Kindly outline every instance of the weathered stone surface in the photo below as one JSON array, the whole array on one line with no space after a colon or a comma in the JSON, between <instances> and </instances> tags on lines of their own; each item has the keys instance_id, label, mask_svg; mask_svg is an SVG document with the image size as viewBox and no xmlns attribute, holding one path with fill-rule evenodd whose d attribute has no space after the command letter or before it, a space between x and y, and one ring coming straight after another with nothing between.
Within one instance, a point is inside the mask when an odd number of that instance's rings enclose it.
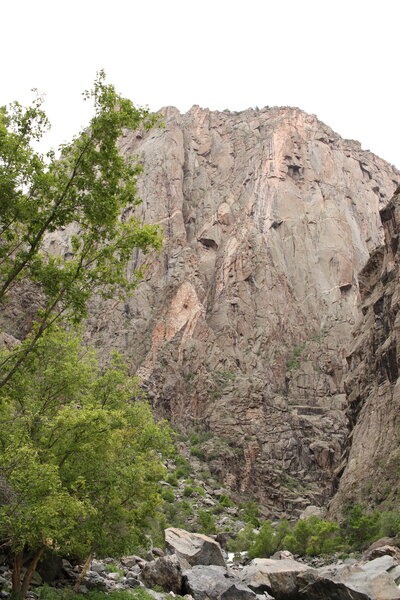
<instances>
[{"instance_id":1,"label":"weathered stone surface","mask_svg":"<svg viewBox=\"0 0 400 600\"><path fill-rule=\"evenodd\" d=\"M103 562L99 560L93 559L91 565L91 570L100 574L105 572L105 566Z\"/></svg>"},{"instance_id":2,"label":"weathered stone surface","mask_svg":"<svg viewBox=\"0 0 400 600\"><path fill-rule=\"evenodd\" d=\"M144 584L149 587L161 586L165 591L169 592L171 591L178 594L181 592L182 584L182 577L181 566L177 556L175 555L159 557L154 561L147 563L143 568L141 572L141 578Z\"/></svg>"},{"instance_id":3,"label":"weathered stone surface","mask_svg":"<svg viewBox=\"0 0 400 600\"><path fill-rule=\"evenodd\" d=\"M268 108L237 113L213 112L194 107L184 116L171 107L163 110L166 128L147 132L127 132L120 145L124 155L138 154L145 168L138 187L143 203L135 210L139 219L162 225L166 240L162 254L146 258L136 254L131 268L145 264L149 269L134 296L126 301L94 302L87 336L104 353L111 346L123 351L131 362L131 370L141 376L155 408L176 423L202 424L228 442L216 452L211 440L203 448L213 473L219 476L224 485L235 490L252 490L268 512L298 514L309 504L321 505L332 494L332 476L339 464L346 428L343 374L347 368L344 358L355 316L358 293L357 274L373 250L382 242L378 210L387 202L400 178L397 170L375 156L360 149L359 143L343 140L314 117L294 108Z\"/></svg>"},{"instance_id":4,"label":"weathered stone surface","mask_svg":"<svg viewBox=\"0 0 400 600\"><path fill-rule=\"evenodd\" d=\"M255 559L247 566L243 570L241 576L242 581L249 587L257 593L261 593L265 591L272 594L277 600L289 600L296 597L298 590L298 583L297 578L298 574L310 570L309 566L294 560L288 559L277 560L260 558L262 559Z\"/></svg>"},{"instance_id":5,"label":"weathered stone surface","mask_svg":"<svg viewBox=\"0 0 400 600\"><path fill-rule=\"evenodd\" d=\"M243 584L240 580L229 573L225 567L211 565L211 566L198 565L188 570L183 572L184 583L183 586L184 592L192 595L195 600L256 600L256 594Z\"/></svg>"},{"instance_id":6,"label":"weathered stone surface","mask_svg":"<svg viewBox=\"0 0 400 600\"><path fill-rule=\"evenodd\" d=\"M326 516L326 510L324 507L320 507L309 505L311 506L306 507L306 508L299 516L300 519L306 519L312 516L315 516L323 520Z\"/></svg>"},{"instance_id":7,"label":"weathered stone surface","mask_svg":"<svg viewBox=\"0 0 400 600\"><path fill-rule=\"evenodd\" d=\"M165 530L165 539L166 549L169 554L175 554L179 560L183 568L187 568L194 565L212 565L225 566L225 560L222 553L221 548L217 542L208 536L200 534L190 533L182 529L176 528L169 528Z\"/></svg>"},{"instance_id":8,"label":"weathered stone surface","mask_svg":"<svg viewBox=\"0 0 400 600\"><path fill-rule=\"evenodd\" d=\"M372 560L381 556L391 556L400 562L400 549L394 542L392 538L381 538L369 546L369 547L364 553L362 557L363 561L368 561Z\"/></svg>"},{"instance_id":9,"label":"weathered stone surface","mask_svg":"<svg viewBox=\"0 0 400 600\"><path fill-rule=\"evenodd\" d=\"M400 335L400 256L398 240L400 233L400 188L391 201L381 212L385 236L385 244L376 250L360 274L361 310L354 341L348 360L350 372L346 380L346 387L348 394L348 412L350 424L350 433L347 439L346 451L339 474L344 469L337 494L331 504L330 511L334 517L344 504L362 500L376 506L383 502L397 503L400 487L399 473L400 461L399 433L400 427L400 388L399 377Z\"/></svg>"},{"instance_id":10,"label":"weathered stone surface","mask_svg":"<svg viewBox=\"0 0 400 600\"><path fill-rule=\"evenodd\" d=\"M339 600L400 600L400 590L389 572L398 564L396 560L389 556L384 556L363 564L359 563L350 566L336 565L327 566L312 572L306 572L299 575L297 581L301 595L307 600L319 600L324 597Z\"/></svg>"},{"instance_id":11,"label":"weathered stone surface","mask_svg":"<svg viewBox=\"0 0 400 600\"><path fill-rule=\"evenodd\" d=\"M121 558L120 561L122 565L129 568L133 567L137 565L144 565L146 561L142 558L136 555L132 555L130 556L126 556Z\"/></svg>"},{"instance_id":12,"label":"weathered stone surface","mask_svg":"<svg viewBox=\"0 0 400 600\"><path fill-rule=\"evenodd\" d=\"M161 254L145 257L135 252L130 268L149 267L135 294L124 302L92 300L87 336L105 358L112 347L126 354L132 372L140 375L154 407L177 424L203 425L225 441L216 451L211 439L203 448L211 469L226 487L240 491L251 490L267 514L297 516L308 504L323 505L333 492L332 477L339 470L347 425L343 379L352 325L357 314L358 274L368 257L383 241L379 210L387 203L400 179L398 171L354 142L342 139L314 116L293 108L270 108L240 112L211 112L195 106L185 115L170 107L163 110L166 128L125 133L120 146L125 156L138 155L145 168L138 187L143 204L126 209L126 216L133 214L147 223L159 223L164 230L165 244ZM0 328L17 339L29 330L38 305L38 291L29 286L13 296L0 316ZM62 256L68 251L71 231L56 231L47 241L49 250ZM392 380L395 375L392 348L382 348L382 365L387 364Z\"/></svg>"}]
</instances>

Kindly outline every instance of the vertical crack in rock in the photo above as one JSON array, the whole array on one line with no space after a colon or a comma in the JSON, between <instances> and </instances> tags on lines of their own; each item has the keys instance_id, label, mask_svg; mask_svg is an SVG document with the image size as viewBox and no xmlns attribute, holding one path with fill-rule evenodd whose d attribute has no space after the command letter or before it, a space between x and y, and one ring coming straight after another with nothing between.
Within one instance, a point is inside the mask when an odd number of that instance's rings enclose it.
<instances>
[{"instance_id":1,"label":"vertical crack in rock","mask_svg":"<svg viewBox=\"0 0 400 600\"><path fill-rule=\"evenodd\" d=\"M341 476L338 491L331 504L331 513L335 517L344 505L358 501L373 507L384 503L388 506L397 504L400 491L399 479L400 461L400 413L399 368L400 321L399 304L400 297L399 256L397 244L393 244L400 231L400 189L380 213L385 233L384 245L375 251L359 276L362 303L359 320L354 335L354 342L348 357L349 371L345 383L349 401L348 412L350 427L341 468L337 474Z\"/></svg>"}]
</instances>

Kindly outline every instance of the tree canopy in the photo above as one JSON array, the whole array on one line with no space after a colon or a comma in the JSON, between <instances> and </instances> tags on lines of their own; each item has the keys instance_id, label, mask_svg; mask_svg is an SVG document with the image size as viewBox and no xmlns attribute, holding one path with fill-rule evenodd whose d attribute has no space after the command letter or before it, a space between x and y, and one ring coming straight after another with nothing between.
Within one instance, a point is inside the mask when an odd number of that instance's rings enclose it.
<instances>
[{"instance_id":1,"label":"tree canopy","mask_svg":"<svg viewBox=\"0 0 400 600\"><path fill-rule=\"evenodd\" d=\"M169 449L169 434L166 427L156 422L135 378L129 377L122 357L114 353L108 367L100 369L94 352L83 345L76 331L77 324L86 316L88 301L94 292L108 299L132 291L142 276L140 271L130 272L128 265L135 248L144 253L162 246L159 227L141 223L131 215L137 202L136 181L142 167L120 155L118 141L125 128L148 128L154 125L157 117L117 94L113 86L105 83L104 73L100 72L91 91L85 93L85 98L94 102L94 115L86 129L62 148L60 158L49 152L45 158L32 149L32 142L41 138L48 125L40 96L26 109L16 102L0 109L0 310L25 287L33 287L39 306L28 333L12 348L0 350L0 544L13 554L13 596L23 598L41 555L46 548L70 555L120 555L135 549L141 541L161 499L158 493L158 482L164 472L162 453ZM62 252L54 252L50 241L64 230L66 246Z\"/></svg>"},{"instance_id":2,"label":"tree canopy","mask_svg":"<svg viewBox=\"0 0 400 600\"><path fill-rule=\"evenodd\" d=\"M120 216L137 205L136 180L142 168L133 159L128 160L120 155L118 140L125 128L152 127L157 117L117 94L113 86L105 83L105 74L100 72L91 91L85 92L85 99L94 101L94 115L88 127L69 143L61 146L61 156L56 158L53 152L48 152L46 159L32 148L32 141L40 139L49 125L42 107L42 98L37 96L31 107L24 108L18 102L0 109L0 306L22 280L27 279L40 289L41 306L30 343L11 370L4 361L0 366L0 387L8 381L48 326L62 318L77 323L85 316L89 299L95 290L106 298L134 288L141 276L141 271L127 274L127 265L135 248L145 253L161 246L161 236L158 226L141 224L135 217L125 218ZM51 234L65 228L69 234L69 248L61 255L49 251L48 244Z\"/></svg>"},{"instance_id":3,"label":"tree canopy","mask_svg":"<svg viewBox=\"0 0 400 600\"><path fill-rule=\"evenodd\" d=\"M78 336L59 328L52 328L45 332L12 379L3 388L0 416L0 539L15 555L15 565L24 558L28 549L34 556L48 547L70 555L83 556L95 551L98 555L121 555L135 549L143 540L149 518L153 516L161 499L158 493L158 482L165 474L160 455L170 447L168 430L154 421L150 408L138 389L138 381L126 374L126 368L120 356L114 355L111 366L101 371L94 353L83 346ZM1 357L5 357L9 351L3 351ZM30 343L29 337L22 345Z\"/></svg>"}]
</instances>

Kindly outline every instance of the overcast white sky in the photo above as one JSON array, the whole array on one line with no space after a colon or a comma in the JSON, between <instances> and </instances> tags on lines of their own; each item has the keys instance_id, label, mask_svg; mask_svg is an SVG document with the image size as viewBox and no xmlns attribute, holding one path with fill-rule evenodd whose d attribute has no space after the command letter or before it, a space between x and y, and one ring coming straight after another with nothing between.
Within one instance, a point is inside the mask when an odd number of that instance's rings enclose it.
<instances>
[{"instance_id":1,"label":"overcast white sky","mask_svg":"<svg viewBox=\"0 0 400 600\"><path fill-rule=\"evenodd\" d=\"M89 115L80 95L93 81L97 70L103 68L118 91L140 104L148 104L154 111L165 105L174 105L184 112L194 104L215 109L241 110L249 107L281 105L297 106L317 116L344 137L358 139L362 145L400 168L399 72L400 60L399 28L400 0L139 0L2 0L0 13L2 22L0 44L1 58L0 105L13 100L28 101L30 88L35 87L46 94L46 108L54 128L46 143L54 146L67 140L87 122Z\"/></svg>"}]
</instances>

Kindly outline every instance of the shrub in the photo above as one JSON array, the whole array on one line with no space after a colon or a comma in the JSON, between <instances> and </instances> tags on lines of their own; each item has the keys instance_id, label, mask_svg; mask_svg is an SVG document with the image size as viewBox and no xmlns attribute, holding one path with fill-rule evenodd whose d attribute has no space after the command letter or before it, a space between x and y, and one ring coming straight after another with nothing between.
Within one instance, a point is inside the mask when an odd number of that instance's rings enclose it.
<instances>
[{"instance_id":1,"label":"shrub","mask_svg":"<svg viewBox=\"0 0 400 600\"><path fill-rule=\"evenodd\" d=\"M298 361L297 358L291 358L287 360L286 365L287 369L290 370L294 370L299 369L300 365L299 359Z\"/></svg>"},{"instance_id":2,"label":"shrub","mask_svg":"<svg viewBox=\"0 0 400 600\"><path fill-rule=\"evenodd\" d=\"M251 523L254 527L258 527L260 523L259 520L260 514L259 505L253 501L249 501L241 506L242 510L242 517L246 523Z\"/></svg>"},{"instance_id":3,"label":"shrub","mask_svg":"<svg viewBox=\"0 0 400 600\"><path fill-rule=\"evenodd\" d=\"M392 537L397 535L400 531L400 512L396 511L387 511L380 514L380 520L379 537L384 537L388 536Z\"/></svg>"},{"instance_id":4,"label":"shrub","mask_svg":"<svg viewBox=\"0 0 400 600\"><path fill-rule=\"evenodd\" d=\"M190 486L185 486L184 490L183 491L183 495L186 497L192 496L194 493L194 489Z\"/></svg>"},{"instance_id":5,"label":"shrub","mask_svg":"<svg viewBox=\"0 0 400 600\"><path fill-rule=\"evenodd\" d=\"M175 487L178 485L178 480L175 472L172 472L168 474L166 478L166 482Z\"/></svg>"},{"instance_id":6,"label":"shrub","mask_svg":"<svg viewBox=\"0 0 400 600\"><path fill-rule=\"evenodd\" d=\"M331 553L344 549L344 543L339 531L339 524L322 520L315 516L309 517L298 521L291 532L286 535L282 541L283 547L296 554L305 555L314 555Z\"/></svg>"},{"instance_id":7,"label":"shrub","mask_svg":"<svg viewBox=\"0 0 400 600\"><path fill-rule=\"evenodd\" d=\"M341 525L341 530L343 538L346 539L352 548L361 550L365 549L368 545L379 538L380 534L380 513L376 512L369 515L365 514L361 506L357 504L345 508L345 518Z\"/></svg>"},{"instance_id":8,"label":"shrub","mask_svg":"<svg viewBox=\"0 0 400 600\"><path fill-rule=\"evenodd\" d=\"M198 514L197 521L198 527L201 533L208 534L216 534L217 532L216 524L214 516L209 512L204 510L200 510Z\"/></svg>"},{"instance_id":9,"label":"shrub","mask_svg":"<svg viewBox=\"0 0 400 600\"><path fill-rule=\"evenodd\" d=\"M205 454L204 451L199 448L195 447L190 449L190 453L191 455L200 459L204 459L205 458Z\"/></svg>"},{"instance_id":10,"label":"shrub","mask_svg":"<svg viewBox=\"0 0 400 600\"><path fill-rule=\"evenodd\" d=\"M175 460L176 466L175 474L178 479L184 478L188 477L191 473L192 472L192 468L188 460L184 457L180 455L178 455Z\"/></svg>"},{"instance_id":11,"label":"shrub","mask_svg":"<svg viewBox=\"0 0 400 600\"><path fill-rule=\"evenodd\" d=\"M167 488L163 490L162 495L163 499L167 502L169 503L173 503L175 500L175 495L172 489Z\"/></svg>"},{"instance_id":12,"label":"shrub","mask_svg":"<svg viewBox=\"0 0 400 600\"><path fill-rule=\"evenodd\" d=\"M259 531L255 536L254 540L250 546L248 552L249 558L264 557L268 557L281 548L283 539L290 533L290 527L287 521L282 521L274 528L272 525L271 521L264 521Z\"/></svg>"},{"instance_id":13,"label":"shrub","mask_svg":"<svg viewBox=\"0 0 400 600\"><path fill-rule=\"evenodd\" d=\"M248 523L237 535L235 539L228 541L228 547L229 551L236 553L247 551L252 543L253 543L256 536L256 532L255 532L252 524Z\"/></svg>"},{"instance_id":14,"label":"shrub","mask_svg":"<svg viewBox=\"0 0 400 600\"><path fill-rule=\"evenodd\" d=\"M231 507L233 506L233 502L230 499L226 494L222 494L219 498L219 504L223 507L228 508L226 507Z\"/></svg>"},{"instance_id":15,"label":"shrub","mask_svg":"<svg viewBox=\"0 0 400 600\"><path fill-rule=\"evenodd\" d=\"M164 506L164 510L166 523L166 527L169 526L181 528L191 531L192 527L188 521L189 517L193 514L193 509L191 504L186 499L180 503L167 504Z\"/></svg>"}]
</instances>

